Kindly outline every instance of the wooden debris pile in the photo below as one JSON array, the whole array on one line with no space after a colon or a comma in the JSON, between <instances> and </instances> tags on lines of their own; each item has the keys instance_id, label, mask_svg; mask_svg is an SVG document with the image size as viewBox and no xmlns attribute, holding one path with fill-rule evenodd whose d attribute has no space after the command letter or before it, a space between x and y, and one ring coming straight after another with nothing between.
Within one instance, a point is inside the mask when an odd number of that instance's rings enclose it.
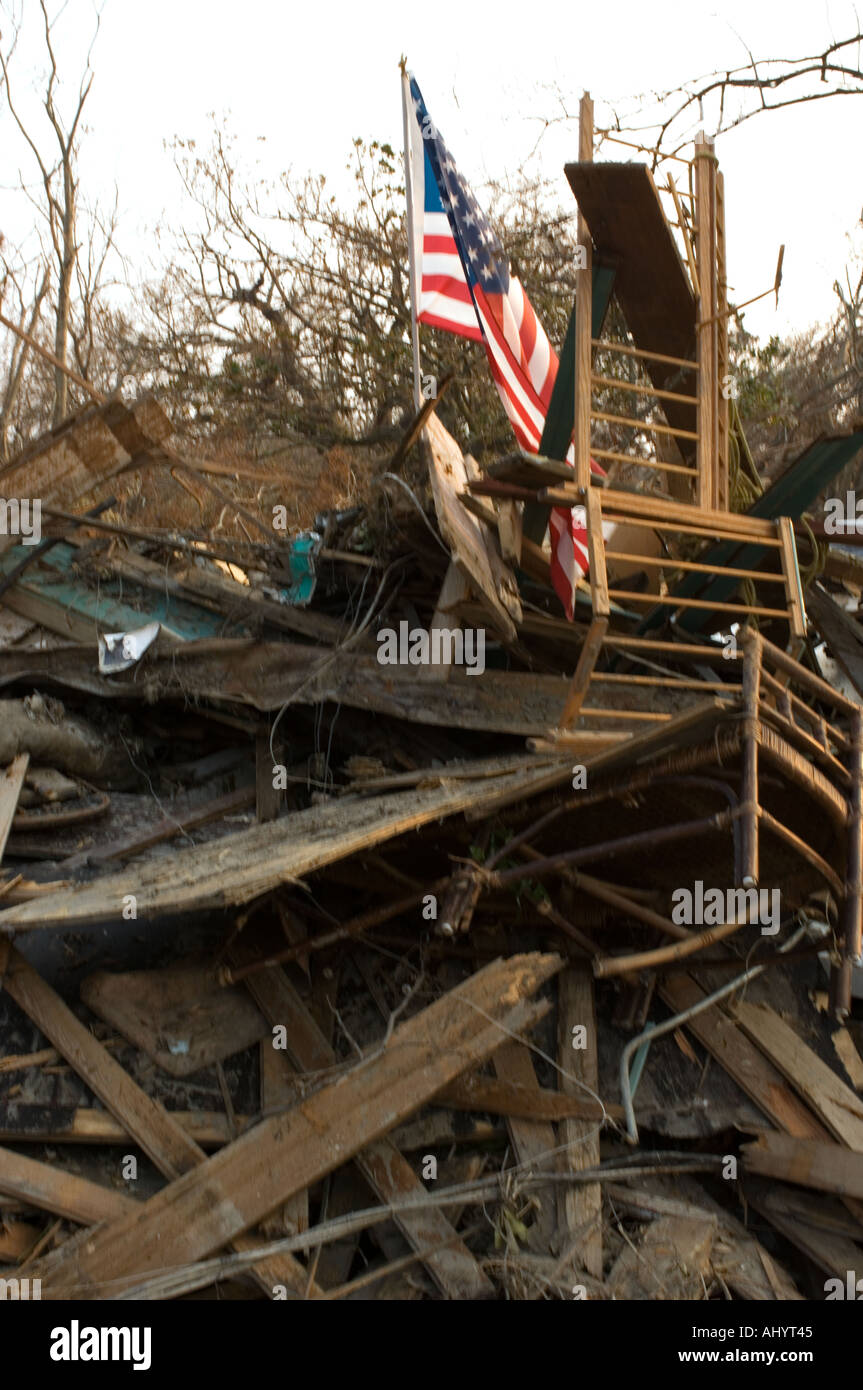
<instances>
[{"instance_id":1,"label":"wooden debris pile","mask_svg":"<svg viewBox=\"0 0 863 1390\"><path fill-rule=\"evenodd\" d=\"M811 448L747 511L734 507L720 334L711 342L649 171L587 162L569 168L598 271L613 253L629 338L602 340L586 288L549 414L545 452L474 462L426 403L357 505L292 535L233 496L231 479L185 457L158 402L97 402L4 470L6 495L40 495L44 535L3 536L0 580L0 1278L40 1280L42 1299L422 1299L820 1299L862 1259L863 1119L860 1007L863 874L863 641L857 616L863 568L852 552L819 545L799 518L863 443L859 432ZM138 472L218 493L238 532L137 525L126 482ZM590 430L633 423L590 398L609 389L603 362L614 353L630 365L613 387L653 393L666 448L648 455ZM554 593L546 526L551 510L571 514L590 558L568 622ZM633 225L649 230L655 287L647 303ZM689 248L703 294L709 265L702 244ZM591 451L611 466L591 481Z\"/></svg>"}]
</instances>

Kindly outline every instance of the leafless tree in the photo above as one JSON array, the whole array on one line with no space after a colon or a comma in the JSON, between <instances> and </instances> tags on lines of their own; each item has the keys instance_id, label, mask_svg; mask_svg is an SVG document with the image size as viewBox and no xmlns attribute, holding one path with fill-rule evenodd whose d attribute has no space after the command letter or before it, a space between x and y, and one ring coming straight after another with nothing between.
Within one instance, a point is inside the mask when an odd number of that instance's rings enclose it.
<instances>
[{"instance_id":1,"label":"leafless tree","mask_svg":"<svg viewBox=\"0 0 863 1390\"><path fill-rule=\"evenodd\" d=\"M67 360L72 317L74 283L77 272L90 299L113 238L114 224L112 219L105 235L103 251L94 263L92 249L88 266L82 267L80 260L78 150L83 111L94 80L91 58L99 27L99 14L96 10L94 32L77 91L67 116L59 108L59 79L54 37L56 19L49 16L46 0L39 0L47 69L41 104L51 133L41 141L21 113L10 79L10 63L19 38L20 26L13 18L11 39L5 52L0 47L0 84L10 113L37 164L42 193L36 203L47 230L55 277L53 352L64 364ZM58 424L68 412L68 378L59 367L54 372L52 423Z\"/></svg>"}]
</instances>

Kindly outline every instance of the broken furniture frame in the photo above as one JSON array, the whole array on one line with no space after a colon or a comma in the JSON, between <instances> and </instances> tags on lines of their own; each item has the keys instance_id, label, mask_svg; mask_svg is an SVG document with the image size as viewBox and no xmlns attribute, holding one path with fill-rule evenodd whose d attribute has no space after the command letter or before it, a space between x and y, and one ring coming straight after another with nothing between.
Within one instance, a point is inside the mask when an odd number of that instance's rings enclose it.
<instances>
[{"instance_id":1,"label":"broken furniture frame","mask_svg":"<svg viewBox=\"0 0 863 1390\"><path fill-rule=\"evenodd\" d=\"M629 682L723 693L727 683L662 676L640 677L596 673L596 666L604 647L637 644L646 652L667 650L668 643L609 634L613 601L631 607L644 604L650 609L667 608L670 617L688 608L709 609L719 630L752 617L786 619L793 638L804 639L806 632L805 608L793 531L787 517L775 522L687 506L667 499L596 488L581 490L565 486L544 488L539 495L548 505L565 506L581 501L585 508L593 618L560 720L560 728L569 729L577 719L608 717L608 712L584 705L591 683L597 680ZM782 586L784 606L743 602L735 598L724 601L636 592L630 588L608 587L608 561L631 562L635 570L650 566L666 570L712 574L712 568L694 560L629 554L614 549L614 526L620 523L650 529L673 537L706 537L717 534L739 545L756 540L760 547L778 554L780 573L728 566L723 573L732 578ZM614 718L643 716L643 712L613 710Z\"/></svg>"}]
</instances>

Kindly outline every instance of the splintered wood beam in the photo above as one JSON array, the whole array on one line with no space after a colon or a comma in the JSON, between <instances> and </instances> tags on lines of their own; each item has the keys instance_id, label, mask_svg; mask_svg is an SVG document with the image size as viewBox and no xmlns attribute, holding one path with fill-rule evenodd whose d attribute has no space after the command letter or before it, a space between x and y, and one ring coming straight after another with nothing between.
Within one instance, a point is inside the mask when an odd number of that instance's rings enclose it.
<instances>
[{"instance_id":1,"label":"splintered wood beam","mask_svg":"<svg viewBox=\"0 0 863 1390\"><path fill-rule=\"evenodd\" d=\"M529 1028L547 1012L547 1003L528 999L562 967L559 956L532 954L494 962L396 1029L381 1048L285 1114L266 1119L224 1149L166 1187L133 1214L87 1233L87 1242L52 1262L42 1298L100 1298L108 1281L115 1295L125 1286L133 1287L146 1273L174 1268L205 1258L248 1229L294 1193L322 1178L432 1099L447 1082L492 1054L509 1034ZM32 1277L40 1277L40 1261L31 1268Z\"/></svg>"},{"instance_id":2,"label":"splintered wood beam","mask_svg":"<svg viewBox=\"0 0 863 1390\"><path fill-rule=\"evenodd\" d=\"M447 1247L435 1250L426 1260L427 1269L446 1296L455 1299L474 1299L492 1296L493 1286L442 1210L405 1212L395 1220L415 1251L424 1252L445 1242ZM285 1027L288 1052L301 1073L327 1070L337 1065L337 1056L283 970L276 966L246 978L246 985L268 1022ZM423 1186L412 1167L389 1138L383 1137L373 1142L356 1156L357 1167L383 1202L396 1202L402 1196L422 1194ZM246 958L234 951L229 958L239 966ZM272 1043L264 1042L264 1048L272 1050Z\"/></svg>"},{"instance_id":3,"label":"splintered wood beam","mask_svg":"<svg viewBox=\"0 0 863 1390\"><path fill-rule=\"evenodd\" d=\"M170 911L196 911L245 903L284 883L445 816L463 811L484 810L545 791L567 780L563 762L538 768L528 756L515 764L508 758L476 761L477 778L469 777L428 790L422 789L347 802L338 801L311 808L206 845L179 850L171 856L68 889L60 889L0 913L0 932L81 922L114 921L121 915L125 895L135 894L139 920ZM434 687L434 701L442 705L450 697L455 712L463 690L483 683L467 678L463 684L454 680ZM549 703L545 729L557 718L562 687L560 678L548 678L557 700ZM431 702L430 683L422 683L425 700ZM525 688L540 678L525 674Z\"/></svg>"},{"instance_id":4,"label":"splintered wood beam","mask_svg":"<svg viewBox=\"0 0 863 1390\"><path fill-rule=\"evenodd\" d=\"M588 970L570 965L558 978L558 1052L560 1089L565 1095L585 1099L598 1094L598 1040L595 1015L593 982ZM559 1218L566 1231L564 1240L567 1245L578 1235L582 1238L576 1254L578 1261L594 1278L601 1279L603 1274L602 1189L599 1183L581 1183L562 1188L559 1194ZM600 1165L600 1120L564 1119L560 1126L560 1139L568 1147L564 1156L564 1168L576 1172Z\"/></svg>"}]
</instances>

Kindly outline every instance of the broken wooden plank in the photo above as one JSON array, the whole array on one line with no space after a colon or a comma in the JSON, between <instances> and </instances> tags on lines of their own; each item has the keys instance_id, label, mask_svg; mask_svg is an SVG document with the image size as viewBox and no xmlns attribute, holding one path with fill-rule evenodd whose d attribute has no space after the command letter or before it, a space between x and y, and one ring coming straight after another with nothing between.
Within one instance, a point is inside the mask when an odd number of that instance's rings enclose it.
<instances>
[{"instance_id":1,"label":"broken wooden plank","mask_svg":"<svg viewBox=\"0 0 863 1390\"><path fill-rule=\"evenodd\" d=\"M92 1225L120 1218L139 1205L136 1199L48 1164L24 1156L7 1149L0 1149L0 1192L83 1225Z\"/></svg>"},{"instance_id":2,"label":"broken wooden plank","mask_svg":"<svg viewBox=\"0 0 863 1390\"><path fill-rule=\"evenodd\" d=\"M776 1133L759 1134L758 1141L741 1146L746 1168L753 1173L826 1192L863 1199L863 1156L840 1145L799 1139Z\"/></svg>"},{"instance_id":3,"label":"broken wooden plank","mask_svg":"<svg viewBox=\"0 0 863 1390\"><path fill-rule=\"evenodd\" d=\"M0 863L2 863L6 845L29 764L29 753L23 752L18 754L0 778Z\"/></svg>"},{"instance_id":4,"label":"broken wooden plank","mask_svg":"<svg viewBox=\"0 0 863 1390\"><path fill-rule=\"evenodd\" d=\"M12 948L3 988L73 1066L90 1088L126 1128L127 1132L166 1176L173 1178L195 1166L204 1155L160 1103L148 1097L88 1029L80 1022L60 997L16 949Z\"/></svg>"},{"instance_id":5,"label":"broken wooden plank","mask_svg":"<svg viewBox=\"0 0 863 1390\"><path fill-rule=\"evenodd\" d=\"M686 1021L685 1028L694 1035L771 1121L781 1129L797 1137L818 1139L827 1137L827 1132L812 1112L794 1093L777 1069L749 1039L738 1024L717 1006ZM707 993L688 974L664 978L657 984L657 992L674 1013L682 1012L703 999Z\"/></svg>"},{"instance_id":6,"label":"broken wooden plank","mask_svg":"<svg viewBox=\"0 0 863 1390\"><path fill-rule=\"evenodd\" d=\"M400 834L458 812L523 798L571 779L570 767L558 763L525 770L526 759L520 771L376 798L349 798L320 805L205 845L182 849L168 859L152 862L26 902L0 913L0 933L42 927L112 921L119 917L130 894L134 897L138 920L170 912L197 911L245 903L286 882ZM512 767L511 761L503 759L500 765Z\"/></svg>"},{"instance_id":7,"label":"broken wooden plank","mask_svg":"<svg viewBox=\"0 0 863 1390\"><path fill-rule=\"evenodd\" d=\"M262 1038L259 1049L261 1107L264 1114L271 1114L296 1102L298 1097L297 1074L284 1053L274 1049L271 1037ZM309 1198L307 1190L301 1190L292 1196L280 1209L279 1218L284 1234L291 1234L308 1229L309 1221ZM271 1229L272 1217L265 1224L267 1232Z\"/></svg>"},{"instance_id":8,"label":"broken wooden plank","mask_svg":"<svg viewBox=\"0 0 863 1390\"><path fill-rule=\"evenodd\" d=\"M295 1063L303 1073L326 1071L338 1065L335 1053L282 969L277 966L247 977L246 983L259 1008L271 1025L285 1027L287 1047ZM489 1297L493 1287L442 1211L430 1210L405 1213L395 1220L416 1251L448 1243L429 1257L428 1270L447 1297L458 1299ZM423 1191L422 1185L411 1166L388 1137L373 1142L356 1156L357 1167L382 1201L391 1202ZM230 958L239 964L242 958L234 954Z\"/></svg>"},{"instance_id":9,"label":"broken wooden plank","mask_svg":"<svg viewBox=\"0 0 863 1390\"><path fill-rule=\"evenodd\" d=\"M598 1094L598 1040L595 1014L593 981L589 971L571 965L558 977L558 1052L560 1089L565 1095L584 1098ZM578 1249L578 1261L594 1278L601 1279L603 1270L602 1215L602 1189L599 1183L581 1183L562 1189L558 1197L560 1221L567 1233L563 1239L568 1242L581 1232L582 1242ZM600 1161L600 1120L565 1119L560 1126L560 1139L568 1148L563 1157L565 1168L574 1172L598 1166Z\"/></svg>"},{"instance_id":10,"label":"broken wooden plank","mask_svg":"<svg viewBox=\"0 0 863 1390\"><path fill-rule=\"evenodd\" d=\"M137 1281L143 1273L199 1260L250 1228L278 1204L342 1164L427 1101L451 1079L495 1051L505 1034L531 1027L546 1011L546 1005L528 1000L563 964L557 956L525 955L495 962L394 1030L388 1041L376 1052L286 1114L266 1120L142 1205L141 1211L88 1233L88 1242L54 1264L43 1298L98 1297L107 1280L117 1292L122 1282Z\"/></svg>"},{"instance_id":11,"label":"broken wooden plank","mask_svg":"<svg viewBox=\"0 0 863 1390\"><path fill-rule=\"evenodd\" d=\"M521 618L521 606L515 576L499 554L497 536L463 506L458 494L466 488L472 472L458 445L436 416L432 415L428 420L424 436L424 443L436 512L441 533L452 553L453 558L466 575L487 608L492 625L509 641L516 638L516 624Z\"/></svg>"},{"instance_id":12,"label":"broken wooden plank","mask_svg":"<svg viewBox=\"0 0 863 1390\"><path fill-rule=\"evenodd\" d=\"M734 1014L753 1043L764 1053L805 1101L834 1137L857 1152L863 1152L863 1102L797 1035L775 1011L766 1006L740 1001L734 1009Z\"/></svg>"}]
</instances>

